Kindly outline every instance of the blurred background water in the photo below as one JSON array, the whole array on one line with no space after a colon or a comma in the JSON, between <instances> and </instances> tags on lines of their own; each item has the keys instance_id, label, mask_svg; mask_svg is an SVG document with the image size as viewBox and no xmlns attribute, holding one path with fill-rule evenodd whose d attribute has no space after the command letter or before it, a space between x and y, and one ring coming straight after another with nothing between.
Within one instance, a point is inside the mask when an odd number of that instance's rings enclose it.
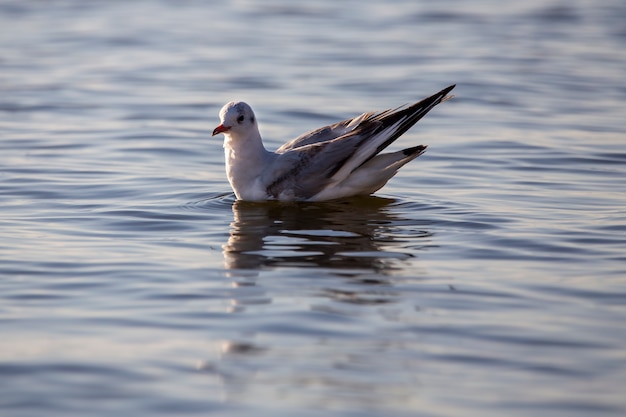
<instances>
[{"instance_id":1,"label":"blurred background water","mask_svg":"<svg viewBox=\"0 0 626 417\"><path fill-rule=\"evenodd\" d=\"M624 416L626 409L626 4L622 0L570 1L314 1L61 1L1 0L0 5L0 412L4 416L190 416L194 415L271 416ZM235 201L224 175L221 142L209 136L222 103L240 98L254 105L267 146L273 148L301 133L366 111L387 109L422 98L456 82L455 99L442 104L401 139L397 148L428 143L428 152L402 170L377 196L322 204L248 204Z\"/></svg>"}]
</instances>

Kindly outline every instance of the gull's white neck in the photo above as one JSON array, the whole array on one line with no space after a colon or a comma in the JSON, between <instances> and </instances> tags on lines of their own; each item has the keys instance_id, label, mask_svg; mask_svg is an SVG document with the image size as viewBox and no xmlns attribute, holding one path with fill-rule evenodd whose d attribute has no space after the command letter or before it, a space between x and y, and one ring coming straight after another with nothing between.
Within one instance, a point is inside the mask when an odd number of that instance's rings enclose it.
<instances>
[{"instance_id":1,"label":"gull's white neck","mask_svg":"<svg viewBox=\"0 0 626 417\"><path fill-rule=\"evenodd\" d=\"M238 199L253 200L261 200L266 198L265 188L260 180L264 169L272 158L273 154L264 148L260 135L257 129L249 132L247 136L239 136L236 134L226 133L224 143L226 172L229 181Z\"/></svg>"}]
</instances>

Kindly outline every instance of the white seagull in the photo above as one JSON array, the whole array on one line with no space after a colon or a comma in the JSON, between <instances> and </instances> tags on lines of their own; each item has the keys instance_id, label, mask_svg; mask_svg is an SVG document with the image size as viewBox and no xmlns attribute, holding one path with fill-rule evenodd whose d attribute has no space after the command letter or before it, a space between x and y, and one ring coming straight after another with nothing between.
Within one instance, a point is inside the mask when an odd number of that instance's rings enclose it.
<instances>
[{"instance_id":1,"label":"white seagull","mask_svg":"<svg viewBox=\"0 0 626 417\"><path fill-rule=\"evenodd\" d=\"M237 199L252 201L279 200L284 201L323 201L359 195L369 195L380 189L395 175L399 168L422 154L427 146L419 145L391 153L380 153L403 134L439 103L452 97L447 95L456 85L452 85L431 96L413 104L380 112L371 112L305 133L280 147L274 152L267 151L263 145L256 118L250 106L243 102L234 101L224 105L219 114L221 123L214 129L213 136L222 133L226 136L224 141L226 173Z\"/></svg>"}]
</instances>

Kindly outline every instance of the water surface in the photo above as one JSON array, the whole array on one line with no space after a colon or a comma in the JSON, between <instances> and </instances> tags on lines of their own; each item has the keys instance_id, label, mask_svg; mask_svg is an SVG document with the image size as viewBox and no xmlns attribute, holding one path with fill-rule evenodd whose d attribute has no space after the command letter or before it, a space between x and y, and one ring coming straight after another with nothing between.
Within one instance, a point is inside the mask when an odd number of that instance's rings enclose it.
<instances>
[{"instance_id":1,"label":"water surface","mask_svg":"<svg viewBox=\"0 0 626 417\"><path fill-rule=\"evenodd\" d=\"M338 415L351 416L623 416L626 410L623 388L626 384L626 122L626 7L619 1L530 1L514 5L495 1L391 2L211 2L43 2L6 0L0 4L0 407L2 416ZM429 151L405 168L376 196L316 204L236 203L224 175L221 143L210 135L223 102L241 98L254 106L268 147L274 148L305 131L370 110L380 110L422 98L456 82L456 98L439 106L399 141L397 148L426 143Z\"/></svg>"}]
</instances>

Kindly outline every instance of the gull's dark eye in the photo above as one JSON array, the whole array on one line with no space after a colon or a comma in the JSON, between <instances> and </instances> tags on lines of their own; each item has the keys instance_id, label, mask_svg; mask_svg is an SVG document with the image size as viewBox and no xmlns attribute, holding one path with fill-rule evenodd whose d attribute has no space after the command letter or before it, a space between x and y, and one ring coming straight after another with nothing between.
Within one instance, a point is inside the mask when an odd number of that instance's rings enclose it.
<instances>
[{"instance_id":1,"label":"gull's dark eye","mask_svg":"<svg viewBox=\"0 0 626 417\"><path fill-rule=\"evenodd\" d=\"M244 121L244 117L245 116L241 115L237 118L237 122L240 123L242 123Z\"/></svg>"}]
</instances>

